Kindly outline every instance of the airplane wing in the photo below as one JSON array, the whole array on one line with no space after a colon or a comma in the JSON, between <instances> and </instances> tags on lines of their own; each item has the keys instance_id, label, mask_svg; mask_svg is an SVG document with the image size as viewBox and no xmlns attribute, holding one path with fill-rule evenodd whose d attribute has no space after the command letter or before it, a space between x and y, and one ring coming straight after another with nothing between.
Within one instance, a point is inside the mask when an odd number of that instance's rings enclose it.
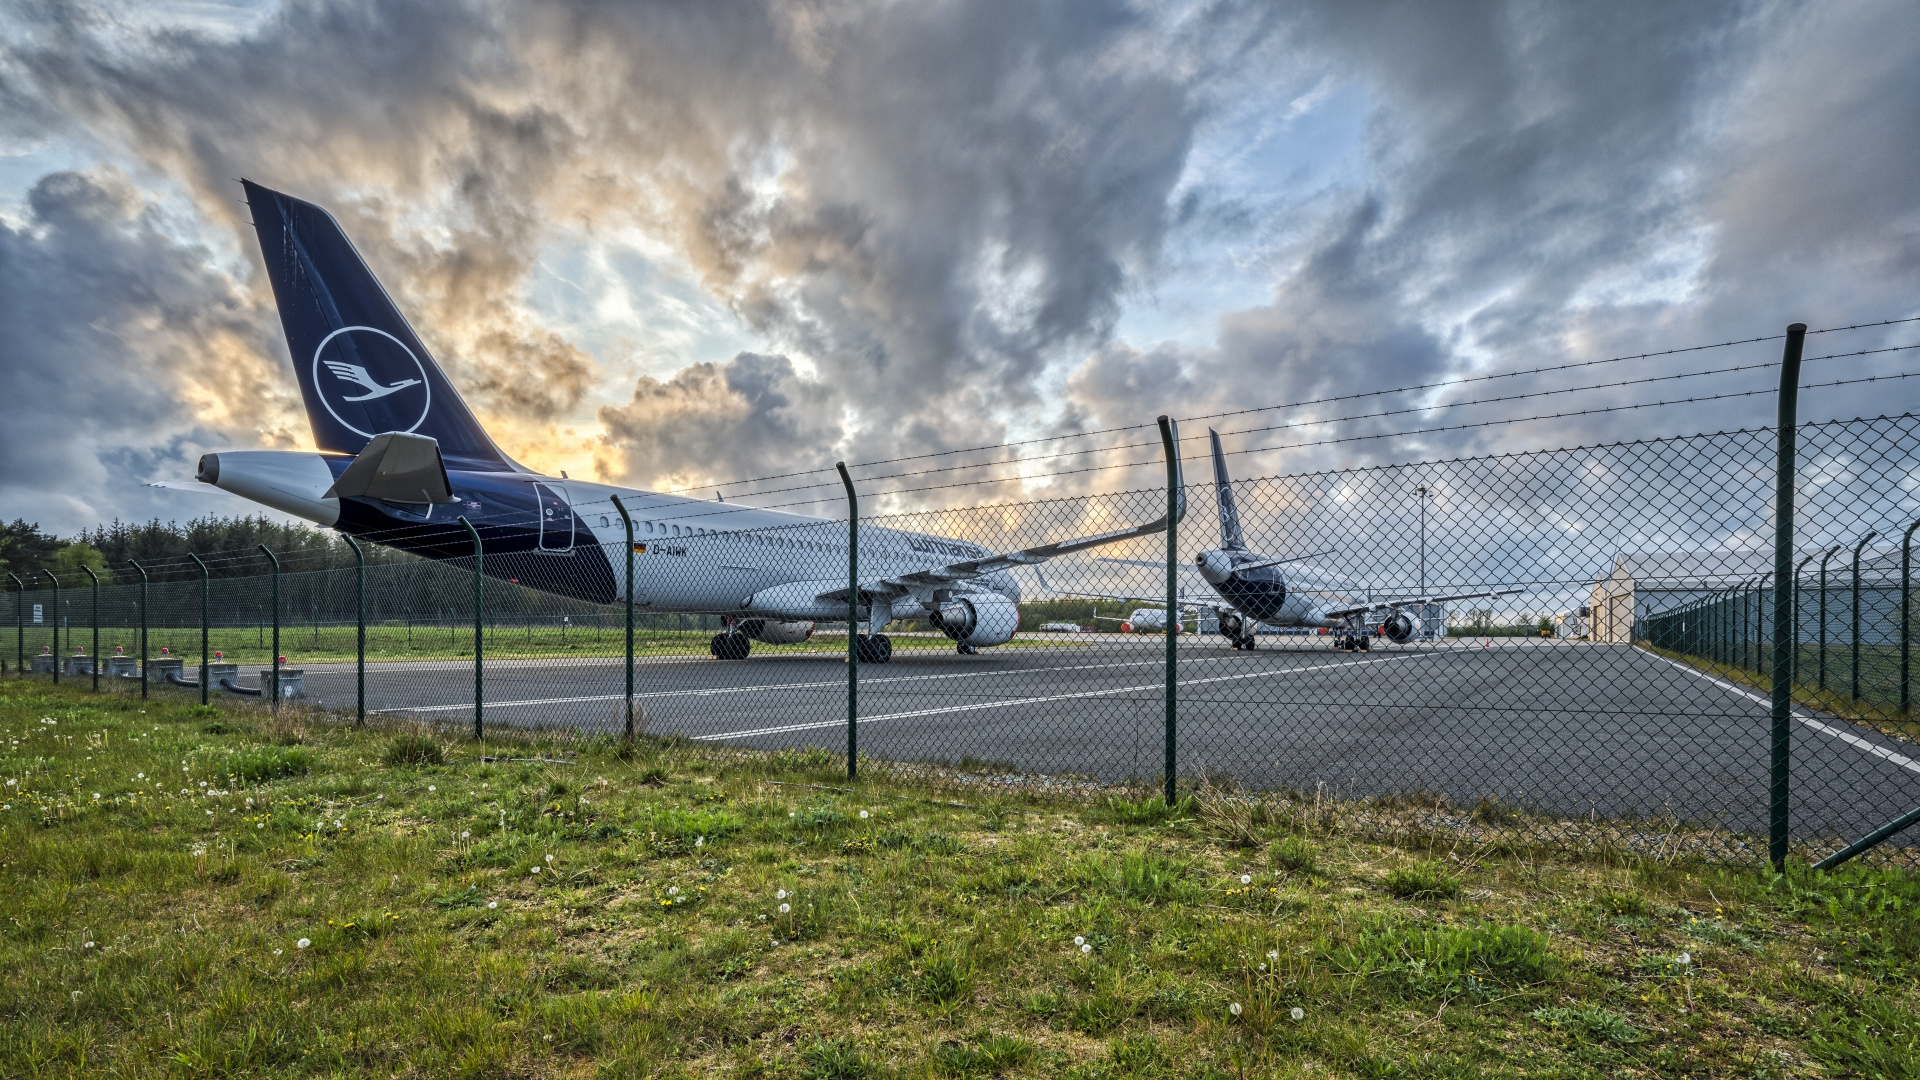
<instances>
[{"instance_id":1,"label":"airplane wing","mask_svg":"<svg viewBox=\"0 0 1920 1080\"><path fill-rule=\"evenodd\" d=\"M1340 609L1324 611L1326 618L1339 618L1384 608L1396 608L1414 604L1430 604L1459 600L1491 598L1522 593L1525 589L1516 588L1511 589L1460 594L1390 598L1373 601L1366 604Z\"/></svg>"},{"instance_id":2,"label":"airplane wing","mask_svg":"<svg viewBox=\"0 0 1920 1080\"><path fill-rule=\"evenodd\" d=\"M1330 555L1332 550L1313 554L1272 559L1251 563L1237 565L1233 568L1235 572L1265 568ZM1102 557L1095 561L1121 565L1128 565L1162 569L1166 564L1162 561ZM1184 571L1198 573L1197 568L1189 564L1181 563L1177 566Z\"/></svg>"},{"instance_id":3,"label":"airplane wing","mask_svg":"<svg viewBox=\"0 0 1920 1080\"><path fill-rule=\"evenodd\" d=\"M1018 566L1035 566L1056 557L1136 538L1163 533L1182 519L1187 508L1183 485L1176 488L1176 499L1170 513L1145 524L1010 552L887 577L860 586L861 593L878 596L900 596L912 594L917 589L969 581ZM843 588L819 594L821 600L845 600L848 589Z\"/></svg>"},{"instance_id":4,"label":"airplane wing","mask_svg":"<svg viewBox=\"0 0 1920 1080\"><path fill-rule=\"evenodd\" d=\"M1065 590L1056 589L1047 582L1042 572L1036 568L1042 587L1058 595L1094 599L1102 599L1141 604L1145 606L1164 607L1165 597L1150 597ZM1176 605L1194 608L1209 607L1219 610L1234 610L1231 605L1218 598L1197 599L1183 596L1176 598ZM1159 566L1165 564L1149 564Z\"/></svg>"}]
</instances>

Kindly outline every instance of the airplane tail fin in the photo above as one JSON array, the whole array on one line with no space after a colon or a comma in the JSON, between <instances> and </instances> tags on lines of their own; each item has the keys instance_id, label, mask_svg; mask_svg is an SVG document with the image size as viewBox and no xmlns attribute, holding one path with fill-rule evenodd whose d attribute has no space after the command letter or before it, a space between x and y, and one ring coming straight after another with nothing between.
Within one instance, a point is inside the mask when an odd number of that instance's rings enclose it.
<instances>
[{"instance_id":1,"label":"airplane tail fin","mask_svg":"<svg viewBox=\"0 0 1920 1080\"><path fill-rule=\"evenodd\" d=\"M331 215L318 206L242 180L316 443L324 451L358 455L374 436L393 431L435 438L444 456L470 468L508 470L515 468L482 428Z\"/></svg>"},{"instance_id":2,"label":"airplane tail fin","mask_svg":"<svg viewBox=\"0 0 1920 1080\"><path fill-rule=\"evenodd\" d=\"M1245 545L1218 432L1209 428L1217 499L1220 518L1222 547L1232 549L1243 549Z\"/></svg>"}]
</instances>

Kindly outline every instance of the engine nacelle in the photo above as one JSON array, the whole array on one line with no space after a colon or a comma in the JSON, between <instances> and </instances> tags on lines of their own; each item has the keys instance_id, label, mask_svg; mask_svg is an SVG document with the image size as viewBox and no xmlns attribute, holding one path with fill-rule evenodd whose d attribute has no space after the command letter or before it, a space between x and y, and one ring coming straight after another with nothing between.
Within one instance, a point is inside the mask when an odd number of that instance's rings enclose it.
<instances>
[{"instance_id":1,"label":"engine nacelle","mask_svg":"<svg viewBox=\"0 0 1920 1080\"><path fill-rule=\"evenodd\" d=\"M1414 639L1420 629L1420 621L1406 611L1396 611L1380 624L1380 633L1395 644L1404 644Z\"/></svg>"},{"instance_id":2,"label":"engine nacelle","mask_svg":"<svg viewBox=\"0 0 1920 1080\"><path fill-rule=\"evenodd\" d=\"M1003 644L1012 639L1019 625L1019 613L1013 602L997 594L976 594L954 597L941 604L929 614L929 621L956 642L975 647L982 647Z\"/></svg>"},{"instance_id":3,"label":"engine nacelle","mask_svg":"<svg viewBox=\"0 0 1920 1080\"><path fill-rule=\"evenodd\" d=\"M809 640L816 624L810 621L790 622L754 619L741 621L736 628L750 639L768 644L797 644Z\"/></svg>"}]
</instances>

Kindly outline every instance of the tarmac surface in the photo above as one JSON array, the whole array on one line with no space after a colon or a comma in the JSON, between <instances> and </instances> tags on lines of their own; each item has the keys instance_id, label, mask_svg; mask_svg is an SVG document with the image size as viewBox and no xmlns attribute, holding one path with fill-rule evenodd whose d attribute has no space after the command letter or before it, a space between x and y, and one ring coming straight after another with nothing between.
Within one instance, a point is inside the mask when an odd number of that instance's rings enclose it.
<instances>
[{"instance_id":1,"label":"tarmac surface","mask_svg":"<svg viewBox=\"0 0 1920 1080\"><path fill-rule=\"evenodd\" d=\"M1747 832L1766 831L1770 724L1765 696L1631 646L1540 639L1462 638L1355 653L1332 651L1325 637L1263 638L1256 652L1234 652L1214 638L1180 641L1177 731L1180 774L1227 776L1239 785L1365 796L1433 791L1460 807L1488 798L1565 817L1667 817ZM861 664L859 750L882 760L995 763L1025 772L1119 780L1159 776L1164 751L1163 638L1096 634L957 655L949 648L896 651L891 664ZM746 661L644 656L634 670L643 731L754 748L847 747L845 659L757 645ZM1842 719L1797 710L1792 736L1794 833L1801 837L1856 837L1920 804L1920 748ZM624 683L620 658L489 659L485 671L486 725L618 733L624 724ZM467 728L472 722L472 664L452 661L369 664L366 701L370 710ZM307 696L335 707L354 701L352 665L305 668Z\"/></svg>"}]
</instances>

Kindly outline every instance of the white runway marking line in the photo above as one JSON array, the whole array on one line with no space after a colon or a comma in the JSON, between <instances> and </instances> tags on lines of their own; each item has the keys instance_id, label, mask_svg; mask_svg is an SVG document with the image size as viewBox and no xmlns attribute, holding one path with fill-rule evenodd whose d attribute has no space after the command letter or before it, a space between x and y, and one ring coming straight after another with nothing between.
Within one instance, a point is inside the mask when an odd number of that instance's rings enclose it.
<instances>
[{"instance_id":1,"label":"white runway marking line","mask_svg":"<svg viewBox=\"0 0 1920 1080\"><path fill-rule=\"evenodd\" d=\"M1920 762L1885 748L1869 740L1802 714L1797 709L1792 711L1792 719L1822 734L1840 740L1892 764L1916 773L1920 773ZM1674 660L1649 653L1659 659L1739 696L1771 709L1771 700L1741 687Z\"/></svg>"},{"instance_id":2,"label":"white runway marking line","mask_svg":"<svg viewBox=\"0 0 1920 1080\"><path fill-rule=\"evenodd\" d=\"M862 687L875 687L898 683L1110 669L1162 665L1163 659L1034 668L1012 668L898 677L863 681ZM698 697L770 691L788 691L845 687L845 680L837 680L675 690L636 694L636 701L675 697ZM491 709L560 704L623 701L625 694L575 696L490 702L486 706ZM434 706L398 706L368 711L385 714L468 710L472 708L472 702ZM1305 668L1279 670L1310 670Z\"/></svg>"},{"instance_id":3,"label":"white runway marking line","mask_svg":"<svg viewBox=\"0 0 1920 1080\"><path fill-rule=\"evenodd\" d=\"M1151 684L1098 690L1087 690L1057 695L1009 699L992 702L940 707L858 718L861 726L882 721L945 715L964 712L1164 689L1164 681ZM1234 675L1178 681L1179 686L1201 685L1338 667L1352 667L1384 662L1414 654L1400 654L1366 661L1353 661L1242 673ZM693 741L717 741L840 727L845 725L844 719L713 734L687 736Z\"/></svg>"},{"instance_id":4,"label":"white runway marking line","mask_svg":"<svg viewBox=\"0 0 1920 1080\"><path fill-rule=\"evenodd\" d=\"M862 681L862 687L923 681L1019 675L1054 672L1098 670L1163 664L1162 659L1040 668L1013 668L910 676ZM636 701L675 697L697 697L757 692L841 688L847 685L843 679L813 682L765 684L747 686L686 689L636 694ZM624 700L624 694L529 699L486 703L489 709L525 706ZM384 713L408 713L472 709L472 702L439 706L395 707L370 711Z\"/></svg>"}]
</instances>

